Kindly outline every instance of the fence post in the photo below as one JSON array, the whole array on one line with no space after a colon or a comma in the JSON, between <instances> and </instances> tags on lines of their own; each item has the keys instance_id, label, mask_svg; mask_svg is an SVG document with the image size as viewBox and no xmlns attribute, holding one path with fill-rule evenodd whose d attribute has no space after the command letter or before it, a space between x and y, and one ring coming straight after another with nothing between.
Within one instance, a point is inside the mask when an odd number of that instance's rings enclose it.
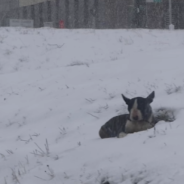
<instances>
[{"instance_id":1,"label":"fence post","mask_svg":"<svg viewBox=\"0 0 184 184\"><path fill-rule=\"evenodd\" d=\"M174 29L174 25L172 23L172 2L173 1L169 0L169 29L172 30Z\"/></svg>"}]
</instances>

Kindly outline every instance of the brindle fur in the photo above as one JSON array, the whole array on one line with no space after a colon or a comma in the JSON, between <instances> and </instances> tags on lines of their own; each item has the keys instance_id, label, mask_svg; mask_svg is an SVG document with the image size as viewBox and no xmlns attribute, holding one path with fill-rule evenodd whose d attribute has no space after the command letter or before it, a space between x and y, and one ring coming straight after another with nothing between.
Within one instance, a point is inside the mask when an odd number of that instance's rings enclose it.
<instances>
[{"instance_id":1,"label":"brindle fur","mask_svg":"<svg viewBox=\"0 0 184 184\"><path fill-rule=\"evenodd\" d=\"M129 99L123 96L123 98L126 102L128 106L129 111L131 110L130 105L131 100L134 100L139 98L139 101L142 100L142 102L147 103L146 108L148 108L149 112L150 113L145 116L144 115L142 120L134 121L136 120L130 120L130 114L126 114L117 116L112 118L103 125L99 131L99 136L102 138L118 137L122 137L126 136L126 134L142 131L152 128L157 123L153 115L151 107L149 104L153 101L154 96L154 92L153 92L146 98L138 97L131 99ZM141 111L145 110L146 109L141 109ZM142 113L143 115L145 114L143 113Z\"/></svg>"}]
</instances>

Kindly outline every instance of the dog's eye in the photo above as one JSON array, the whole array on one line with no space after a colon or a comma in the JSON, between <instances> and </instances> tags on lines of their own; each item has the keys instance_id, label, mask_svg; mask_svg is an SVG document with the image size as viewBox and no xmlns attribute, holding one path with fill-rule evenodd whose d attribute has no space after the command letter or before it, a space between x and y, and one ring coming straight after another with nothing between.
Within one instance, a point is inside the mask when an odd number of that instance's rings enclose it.
<instances>
[{"instance_id":1,"label":"dog's eye","mask_svg":"<svg viewBox=\"0 0 184 184\"><path fill-rule=\"evenodd\" d=\"M146 115L149 114L150 110L147 108L146 107L145 112Z\"/></svg>"},{"instance_id":2,"label":"dog's eye","mask_svg":"<svg viewBox=\"0 0 184 184\"><path fill-rule=\"evenodd\" d=\"M140 102L139 105L139 107L143 107L144 105L144 103Z\"/></svg>"},{"instance_id":3,"label":"dog's eye","mask_svg":"<svg viewBox=\"0 0 184 184\"><path fill-rule=\"evenodd\" d=\"M145 114L149 114L150 112L150 107L148 106L146 106L145 110Z\"/></svg>"}]
</instances>

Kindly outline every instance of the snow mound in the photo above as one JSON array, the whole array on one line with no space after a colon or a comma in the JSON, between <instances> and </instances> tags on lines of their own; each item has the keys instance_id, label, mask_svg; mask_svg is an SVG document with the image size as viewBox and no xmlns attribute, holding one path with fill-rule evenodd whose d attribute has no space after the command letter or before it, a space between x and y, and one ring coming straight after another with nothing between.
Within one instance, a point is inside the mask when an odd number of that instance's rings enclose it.
<instances>
[{"instance_id":1,"label":"snow mound","mask_svg":"<svg viewBox=\"0 0 184 184\"><path fill-rule=\"evenodd\" d=\"M9 28L0 28L0 110L1 114L0 125L0 141L1 145L0 154L0 183L9 184L62 184L110 184L182 184L184 179L184 166L183 159L184 151L182 144L184 129L184 100L184 69L183 59L184 55L184 36L183 31L153 30L136 29L132 30L79 30L39 29ZM167 116L168 122L160 121L153 129L129 135L124 138L100 139L98 133L101 126L112 117L127 112L127 108L121 96L122 93L128 97L141 96L145 97L154 89L156 96L152 104L153 111Z\"/></svg>"}]
</instances>

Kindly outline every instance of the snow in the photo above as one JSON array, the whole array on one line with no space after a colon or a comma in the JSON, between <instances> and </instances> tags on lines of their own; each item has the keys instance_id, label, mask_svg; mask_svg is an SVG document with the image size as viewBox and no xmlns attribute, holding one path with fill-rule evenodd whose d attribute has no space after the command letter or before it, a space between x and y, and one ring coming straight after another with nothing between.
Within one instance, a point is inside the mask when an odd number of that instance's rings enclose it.
<instances>
[{"instance_id":1,"label":"snow","mask_svg":"<svg viewBox=\"0 0 184 184\"><path fill-rule=\"evenodd\" d=\"M184 116L184 65L183 61L184 55L184 32L180 30L146 30L142 29L128 30L63 30L46 28L38 29L12 28L0 28L0 118L0 183L9 184L15 183L26 184L75 184L101 184L103 180L107 180L112 184L182 184L184 179L184 164L183 160L184 150L182 144L184 128L183 120ZM146 97L153 89L157 95L151 105L154 111L159 108L168 108L174 111L177 120L170 123L162 121L153 129L129 135L123 138L100 139L98 133L101 126L113 116L127 112L127 108L121 96L122 93L130 98L138 96Z\"/></svg>"}]
</instances>

